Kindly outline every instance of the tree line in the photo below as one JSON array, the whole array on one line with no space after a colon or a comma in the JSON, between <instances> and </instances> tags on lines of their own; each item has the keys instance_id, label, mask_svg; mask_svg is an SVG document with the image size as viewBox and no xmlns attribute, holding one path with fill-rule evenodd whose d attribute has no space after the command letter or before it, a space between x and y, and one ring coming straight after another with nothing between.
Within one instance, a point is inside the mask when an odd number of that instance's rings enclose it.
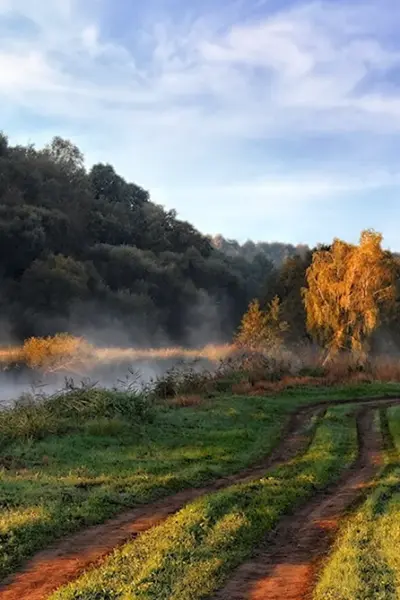
<instances>
[{"instance_id":1,"label":"tree line","mask_svg":"<svg viewBox=\"0 0 400 600\"><path fill-rule=\"evenodd\" d=\"M259 255L263 255L272 263L275 268L279 269L287 259L299 256L306 256L309 250L309 246L302 244L295 245L278 242L256 242L248 240L242 244L235 240L225 238L220 234L211 237L212 244L218 249L228 256L235 257L241 257L245 259L249 262L256 260Z\"/></svg>"},{"instance_id":2,"label":"tree line","mask_svg":"<svg viewBox=\"0 0 400 600\"><path fill-rule=\"evenodd\" d=\"M63 332L85 334L86 328L111 330L122 329L128 342L139 345L166 343L191 344L231 340L251 300L258 298L251 306L250 321L260 312L258 338L265 336L269 344L281 340L290 345L314 341L334 351L335 347L365 348L365 338L374 349L380 344L399 344L400 316L398 297L399 266L398 258L382 250L380 234L364 233L358 246L335 240L332 245L311 249L306 246L249 241L243 244L217 236L203 235L189 223L178 219L176 213L152 202L148 191L118 175L110 164L97 164L86 170L82 152L69 141L56 136L46 147L11 145L4 133L0 136L0 328L8 327L13 336L21 340L33 336L45 336ZM197 332L202 330L203 337L198 339Z\"/></svg>"},{"instance_id":3,"label":"tree line","mask_svg":"<svg viewBox=\"0 0 400 600\"><path fill-rule=\"evenodd\" d=\"M34 145L12 146L5 135L0 134L0 295L1 325L6 324L17 339L54 334L61 331L80 333L88 327L113 329L122 328L131 343L155 343L159 340L180 343L195 342L195 331L211 319L210 333L222 340L229 340L250 299L261 294L274 270L272 261L261 251L251 258L240 253L230 254L216 247L211 238L200 233L189 223L178 219L176 213L152 202L148 191L118 175L110 164L97 164L87 170L80 150L68 140L56 137L45 148L37 149Z\"/></svg>"},{"instance_id":4,"label":"tree line","mask_svg":"<svg viewBox=\"0 0 400 600\"><path fill-rule=\"evenodd\" d=\"M351 244L336 238L330 246L321 246L307 252L303 257L299 256L289 258L270 280L269 294L262 304L257 298L251 302L243 318L236 337L236 342L240 345L259 349L294 344L314 343L326 350L325 360L330 361L343 352L350 352L362 362L373 352L398 352L400 340L400 264L399 257L382 248L382 235L372 230L366 230L361 233L359 244Z\"/></svg>"}]
</instances>

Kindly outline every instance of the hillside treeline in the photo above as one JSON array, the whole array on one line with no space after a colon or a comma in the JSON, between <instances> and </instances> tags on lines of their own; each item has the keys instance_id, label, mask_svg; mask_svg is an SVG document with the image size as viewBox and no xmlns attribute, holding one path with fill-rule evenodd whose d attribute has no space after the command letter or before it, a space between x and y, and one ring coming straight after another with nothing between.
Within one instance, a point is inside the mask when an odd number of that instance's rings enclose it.
<instances>
[{"instance_id":1,"label":"hillside treeline","mask_svg":"<svg viewBox=\"0 0 400 600\"><path fill-rule=\"evenodd\" d=\"M148 191L136 184L127 182L108 164L96 164L89 171L85 168L83 154L70 142L58 137L41 150L31 146L11 146L5 135L0 135L0 335L7 333L18 339L67 332L82 335L104 331L104 340L114 343L122 338L128 343L157 345L171 343L194 345L231 340L251 300L258 297L261 308L276 307L269 317L284 324L284 338L287 345L312 340L302 291L307 285L307 272L317 251L329 250L329 247L310 248L277 243L240 243L217 236L213 238L202 234L189 223L178 219L176 213L152 202ZM384 314L375 333L375 346L398 348L400 340L400 305L397 293L390 312ZM392 257L396 264L396 283L399 281L398 257Z\"/></svg>"},{"instance_id":2,"label":"hillside treeline","mask_svg":"<svg viewBox=\"0 0 400 600\"><path fill-rule=\"evenodd\" d=\"M174 210L168 211L151 201L149 193L138 185L126 181L108 164L96 164L89 170L85 169L83 154L70 142L57 137L43 150L31 146L11 146L5 135L0 135L0 306L3 323L20 339L33 335L47 335L62 331L85 333L85 329L122 331L132 343L155 343L159 342L200 343L230 338L250 299L263 293L274 267L265 252L256 253L251 259L241 254L232 255L216 248L209 237L201 234L190 224L178 219ZM202 331L204 339L196 339L196 331Z\"/></svg>"},{"instance_id":3,"label":"hillside treeline","mask_svg":"<svg viewBox=\"0 0 400 600\"><path fill-rule=\"evenodd\" d=\"M275 268L279 269L286 260L298 256L305 257L309 250L308 246L300 244L295 246L291 244L287 244L278 242L256 242L249 240L241 244L236 240L226 239L220 234L212 237L212 242L215 248L220 250L230 257L241 257L250 262L254 260L260 254L264 256L271 261Z\"/></svg>"}]
</instances>

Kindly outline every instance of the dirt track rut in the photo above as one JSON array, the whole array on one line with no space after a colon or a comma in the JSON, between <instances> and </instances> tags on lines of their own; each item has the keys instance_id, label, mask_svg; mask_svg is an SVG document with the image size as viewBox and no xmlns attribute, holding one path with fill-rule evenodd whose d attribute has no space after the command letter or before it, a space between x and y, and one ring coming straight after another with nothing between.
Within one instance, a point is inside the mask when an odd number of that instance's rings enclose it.
<instances>
[{"instance_id":1,"label":"dirt track rut","mask_svg":"<svg viewBox=\"0 0 400 600\"><path fill-rule=\"evenodd\" d=\"M206 494L220 490L236 483L244 483L264 476L266 470L291 459L306 448L311 438L311 432L305 435L305 428L313 416L324 411L322 407L310 407L292 415L282 433L281 441L272 453L259 463L236 474L222 478L200 488L190 488L156 502L127 511L101 525L87 528L38 553L26 564L24 569L4 581L0 588L0 600L43 600L61 586L75 579L88 567L99 562L115 548L128 540L158 524L190 502Z\"/></svg>"},{"instance_id":2,"label":"dirt track rut","mask_svg":"<svg viewBox=\"0 0 400 600\"><path fill-rule=\"evenodd\" d=\"M87 528L56 543L47 549L38 553L18 572L4 581L0 587L0 600L45 600L55 590L78 577L87 569L99 563L117 547L141 533L159 524L190 502L206 494L220 490L236 483L245 483L265 475L265 471L291 459L306 449L311 439L311 431L304 432L313 415L323 413L328 406L339 404L360 403L373 406L380 400L379 406L392 405L400 401L383 398L370 400L347 400L330 403L324 402L301 408L291 416L282 433L281 441L272 453L258 464L233 475L219 479L201 488L190 488L156 502L127 511L101 525ZM294 572L310 573L315 571L307 558L312 544L329 538L324 532L335 530L335 513L340 510L340 504L331 506L332 497L323 498L320 494L316 499L293 517L284 520L276 535L285 537L280 539L279 548L283 539L287 540L287 552L273 557L272 551L259 555L259 559L239 567L231 582L214 597L234 600L239 598L301 600L306 595L290 595L286 590ZM357 462L342 485L356 486L371 477L376 467L370 464L374 451L370 433L369 417L365 416L360 420L361 433L360 439L367 442L361 445L361 453ZM259 587L272 577L277 581L276 586L283 585L281 595L273 595ZM290 559L293 544L298 544L299 554ZM347 498L344 507L351 501L349 493L342 489L343 499ZM302 579L297 575L300 584Z\"/></svg>"},{"instance_id":3,"label":"dirt track rut","mask_svg":"<svg viewBox=\"0 0 400 600\"><path fill-rule=\"evenodd\" d=\"M364 409L358 416L359 455L355 464L341 479L338 484L325 490L292 515L284 518L273 533L267 537L260 551L250 560L239 567L229 581L211 600L307 600L311 598L322 557L326 554L337 532L343 515L360 497L368 484L380 468L382 457L382 436L376 433L372 426L373 412Z\"/></svg>"}]
</instances>

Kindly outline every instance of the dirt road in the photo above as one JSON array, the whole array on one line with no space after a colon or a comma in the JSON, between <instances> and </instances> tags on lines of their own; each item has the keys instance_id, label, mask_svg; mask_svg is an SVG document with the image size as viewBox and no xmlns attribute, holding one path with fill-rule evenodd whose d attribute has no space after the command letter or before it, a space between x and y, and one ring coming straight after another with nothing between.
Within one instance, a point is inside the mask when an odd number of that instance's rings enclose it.
<instances>
[{"instance_id":1,"label":"dirt road","mask_svg":"<svg viewBox=\"0 0 400 600\"><path fill-rule=\"evenodd\" d=\"M272 535L267 536L262 547L253 559L241 565L236 571L225 587L214 596L212 600L305 600L311 598L321 560L328 550L338 530L341 519L345 513L361 496L381 465L382 438L374 429L372 425L373 412L365 409L358 416L359 455L355 464L342 478L338 484L323 491L312 498L307 504L290 516L284 518Z\"/></svg>"},{"instance_id":2,"label":"dirt road","mask_svg":"<svg viewBox=\"0 0 400 600\"><path fill-rule=\"evenodd\" d=\"M327 549L337 528L341 515L359 495L378 467L381 444L371 428L371 411L365 407L385 406L400 403L400 399L385 399L359 400L329 403L325 402L302 408L292 415L282 433L281 441L272 453L258 464L228 477L221 478L201 488L191 488L148 505L127 511L103 524L85 529L60 541L47 549L38 553L18 572L3 582L0 588L0 600L44 600L55 590L78 577L87 569L99 563L117 547L141 533L157 525L195 499L237 483L243 483L263 477L267 470L294 458L297 454L305 451L312 438L313 431L310 425L314 416L321 416L329 405L356 403L364 406L358 418L360 454L356 463L336 488L319 494L303 508L290 517L284 518L273 536L268 538L266 549L238 569L229 583L213 598L235 600L240 599L300 600L305 599L313 583L319 558Z\"/></svg>"}]
</instances>

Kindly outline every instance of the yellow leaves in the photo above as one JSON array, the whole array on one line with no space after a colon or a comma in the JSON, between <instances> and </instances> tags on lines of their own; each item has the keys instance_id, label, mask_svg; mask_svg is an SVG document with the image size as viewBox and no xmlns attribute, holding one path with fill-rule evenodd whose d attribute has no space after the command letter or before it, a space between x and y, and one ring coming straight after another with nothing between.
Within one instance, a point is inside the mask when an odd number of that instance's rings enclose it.
<instances>
[{"instance_id":1,"label":"yellow leaves","mask_svg":"<svg viewBox=\"0 0 400 600\"><path fill-rule=\"evenodd\" d=\"M39 369L50 371L58 370L80 360L90 357L91 353L91 346L81 338L76 337L66 334L56 334L58 335L41 338L39 337L33 337L25 341L21 351L21 358L30 368Z\"/></svg>"},{"instance_id":2,"label":"yellow leaves","mask_svg":"<svg viewBox=\"0 0 400 600\"><path fill-rule=\"evenodd\" d=\"M279 297L276 296L272 301L266 312L262 311L258 300L253 300L250 304L248 310L243 317L239 330L235 338L235 343L240 346L244 346L248 348L257 349L267 346L274 346L279 345L282 341L283 334L287 331L289 327L287 323L281 319L281 306Z\"/></svg>"},{"instance_id":3,"label":"yellow leaves","mask_svg":"<svg viewBox=\"0 0 400 600\"><path fill-rule=\"evenodd\" d=\"M362 232L358 246L335 239L330 249L318 251L314 254L312 263L307 272L307 288L302 291L307 312L307 328L315 338L329 347L333 353L343 349L350 349L360 351L365 345L367 339L380 323L381 311L395 299L394 270L393 258L381 248L382 234L369 230Z\"/></svg>"},{"instance_id":4,"label":"yellow leaves","mask_svg":"<svg viewBox=\"0 0 400 600\"><path fill-rule=\"evenodd\" d=\"M250 304L247 311L243 317L238 333L235 339L235 341L238 345L252 347L257 347L261 345L267 325L267 318L264 312L262 311L258 300L253 300Z\"/></svg>"}]
</instances>

